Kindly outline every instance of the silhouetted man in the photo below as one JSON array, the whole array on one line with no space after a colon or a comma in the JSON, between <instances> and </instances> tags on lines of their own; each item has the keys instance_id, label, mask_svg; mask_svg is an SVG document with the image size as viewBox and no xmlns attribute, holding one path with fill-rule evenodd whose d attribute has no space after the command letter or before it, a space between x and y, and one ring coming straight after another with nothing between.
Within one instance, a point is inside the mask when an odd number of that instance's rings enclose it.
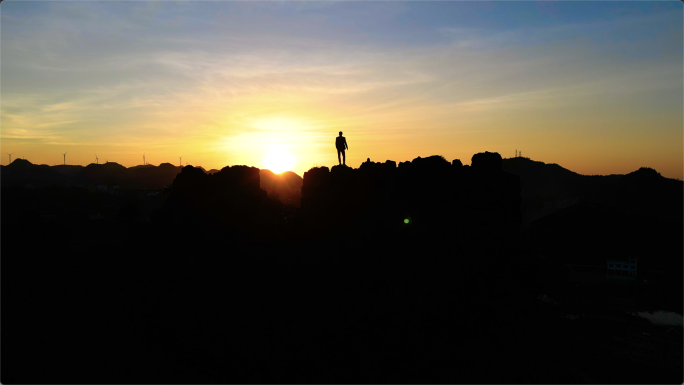
<instances>
[{"instance_id":1,"label":"silhouetted man","mask_svg":"<svg viewBox=\"0 0 684 385\"><path fill-rule=\"evenodd\" d=\"M336 145L338 156L338 161L341 165L342 164L346 165L346 157L345 152L348 148L347 141L346 143L346 138L342 136L343 132L341 131L340 130L339 135L336 139ZM342 156L342 161L340 158L340 153Z\"/></svg>"}]
</instances>

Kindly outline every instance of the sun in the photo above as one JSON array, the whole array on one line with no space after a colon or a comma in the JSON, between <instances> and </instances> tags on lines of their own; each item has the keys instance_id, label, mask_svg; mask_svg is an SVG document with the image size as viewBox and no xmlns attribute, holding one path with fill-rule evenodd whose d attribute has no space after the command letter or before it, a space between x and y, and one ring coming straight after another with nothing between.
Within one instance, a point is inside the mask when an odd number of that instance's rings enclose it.
<instances>
[{"instance_id":1,"label":"sun","mask_svg":"<svg viewBox=\"0 0 684 385\"><path fill-rule=\"evenodd\" d=\"M274 148L276 149L271 149L263 160L263 162L266 168L275 173L278 174L284 171L291 171L295 162L295 157L286 150L281 148Z\"/></svg>"}]
</instances>

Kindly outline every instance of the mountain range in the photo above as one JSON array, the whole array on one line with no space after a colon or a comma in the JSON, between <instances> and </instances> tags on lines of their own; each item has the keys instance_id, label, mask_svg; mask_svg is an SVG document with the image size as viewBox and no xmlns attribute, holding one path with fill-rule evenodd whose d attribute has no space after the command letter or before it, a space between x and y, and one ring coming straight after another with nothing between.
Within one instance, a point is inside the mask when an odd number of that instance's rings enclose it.
<instances>
[{"instance_id":1,"label":"mountain range","mask_svg":"<svg viewBox=\"0 0 684 385\"><path fill-rule=\"evenodd\" d=\"M173 165L169 163L163 163L157 166L148 164L129 167L125 167L115 162L109 162L102 164L90 164L86 166L76 165L61 165L51 166L34 164L24 159L16 159L9 165L0 167L3 185L9 186L18 185L32 187L55 186L77 186L102 185L110 187L117 186L122 189L159 189L171 186L177 175L182 171L183 167ZM276 174L264 168L260 171L261 181L261 188L284 203L299 206L301 195L302 178L294 172L289 171ZM214 174L220 171L216 169L206 170L201 167L196 167L206 174Z\"/></svg>"},{"instance_id":2,"label":"mountain range","mask_svg":"<svg viewBox=\"0 0 684 385\"><path fill-rule=\"evenodd\" d=\"M639 257L639 268L681 271L682 252L681 181L667 179L647 167L623 176L591 177L523 158L503 160L497 152L473 154L470 166L435 155L406 162L365 162L359 167L313 167L301 179L294 173L275 174L249 166L229 166L217 171L168 165L125 168L117 164L48 167L19 162L2 168L3 237L3 281L13 289L3 293L3 383L98 383L106 375L109 382L256 383L574 383L574 379L559 381L543 373L562 372L577 354L567 338L576 332L541 314L538 300L555 281L562 293L566 265L580 258L584 264L605 266L606 258ZM527 231L520 231L525 209L541 202L542 210L554 202L556 211L531 222ZM122 192L90 193L78 185L116 182ZM535 269L539 255L555 257L561 269ZM301 196L300 208L268 197L295 197ZM138 190L141 185L165 187L164 192ZM29 188L58 182L68 187Z\"/></svg>"},{"instance_id":3,"label":"mountain range","mask_svg":"<svg viewBox=\"0 0 684 385\"><path fill-rule=\"evenodd\" d=\"M682 181L663 177L654 169L642 168L626 175L581 175L556 164L550 164L521 157L502 159L502 169L521 178L521 204L524 227L534 220L578 202L603 202L614 208L636 215L655 217L668 221L682 221L681 203L682 193ZM19 185L37 187L53 185L95 185L118 186L122 189L145 188L164 188L170 185L183 168L166 162L159 165L140 165L127 168L115 162L101 164L48 166L34 164L24 159L16 159L9 165L0 167L3 185ZM275 174L269 170L264 169L259 171L261 188L284 203L298 207L301 199L302 177L291 171ZM209 170L199 167L206 174L215 174L221 170Z\"/></svg>"}]
</instances>

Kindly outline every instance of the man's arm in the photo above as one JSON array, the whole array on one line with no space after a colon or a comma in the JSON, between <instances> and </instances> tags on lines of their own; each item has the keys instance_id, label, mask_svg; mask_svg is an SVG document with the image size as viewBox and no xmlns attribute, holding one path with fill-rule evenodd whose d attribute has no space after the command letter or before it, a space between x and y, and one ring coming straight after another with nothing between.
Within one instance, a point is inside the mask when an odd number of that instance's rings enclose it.
<instances>
[{"instance_id":1,"label":"man's arm","mask_svg":"<svg viewBox=\"0 0 684 385\"><path fill-rule=\"evenodd\" d=\"M346 138L345 137L344 142L345 146L348 151L349 148L347 144Z\"/></svg>"}]
</instances>

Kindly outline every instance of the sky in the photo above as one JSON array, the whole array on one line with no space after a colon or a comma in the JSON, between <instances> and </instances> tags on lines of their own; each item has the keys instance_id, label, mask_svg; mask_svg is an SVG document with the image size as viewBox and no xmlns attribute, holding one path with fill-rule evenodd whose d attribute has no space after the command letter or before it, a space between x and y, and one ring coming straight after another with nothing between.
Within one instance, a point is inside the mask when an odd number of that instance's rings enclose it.
<instances>
[{"instance_id":1,"label":"sky","mask_svg":"<svg viewBox=\"0 0 684 385\"><path fill-rule=\"evenodd\" d=\"M287 168L301 175L311 167L338 164L333 139L343 130L349 146L347 164L356 168L365 160L399 162L437 154L469 164L473 153L498 152L506 159L517 151L534 160L557 164L583 175L625 174L649 166L667 177L683 179L684 166L684 53L682 1L493 2L295 1L140 2L50 1L4 0L0 9L0 130L1 164L8 164L8 152L37 164L61 165L65 151L67 165L108 161L130 167L143 162L189 164L209 169L241 164L280 171Z\"/></svg>"}]
</instances>

